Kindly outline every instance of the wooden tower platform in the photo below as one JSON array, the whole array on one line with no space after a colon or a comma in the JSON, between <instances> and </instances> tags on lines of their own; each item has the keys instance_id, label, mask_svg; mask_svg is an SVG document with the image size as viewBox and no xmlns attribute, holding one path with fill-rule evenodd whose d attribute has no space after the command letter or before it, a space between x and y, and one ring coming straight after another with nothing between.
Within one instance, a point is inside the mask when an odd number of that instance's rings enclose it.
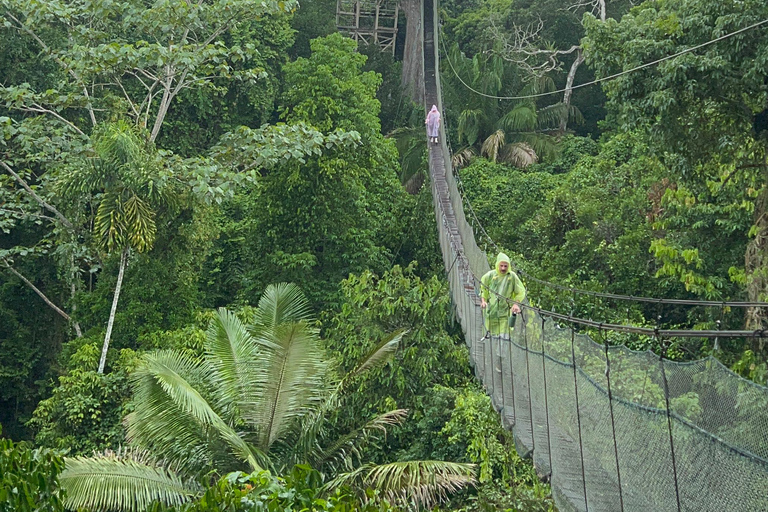
<instances>
[{"instance_id":1,"label":"wooden tower platform","mask_svg":"<svg viewBox=\"0 0 768 512\"><path fill-rule=\"evenodd\" d=\"M377 44L384 51L391 51L394 55L397 30L398 12L399 7L398 0L337 0L337 7L336 24L339 31L347 34L360 44Z\"/></svg>"}]
</instances>

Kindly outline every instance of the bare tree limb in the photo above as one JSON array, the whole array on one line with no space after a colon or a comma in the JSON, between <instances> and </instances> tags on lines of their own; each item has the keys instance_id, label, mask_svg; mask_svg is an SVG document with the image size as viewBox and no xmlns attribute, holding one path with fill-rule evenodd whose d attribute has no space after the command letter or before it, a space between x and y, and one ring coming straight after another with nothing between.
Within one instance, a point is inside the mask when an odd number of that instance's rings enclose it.
<instances>
[{"instance_id":1,"label":"bare tree limb","mask_svg":"<svg viewBox=\"0 0 768 512\"><path fill-rule=\"evenodd\" d=\"M175 95L172 89L173 82L175 74L171 66L167 64L166 68L168 81L163 83L163 95L158 110L154 125L151 132L150 138L150 142L154 142L158 135L166 114L170 105L170 103Z\"/></svg>"},{"instance_id":2,"label":"bare tree limb","mask_svg":"<svg viewBox=\"0 0 768 512\"><path fill-rule=\"evenodd\" d=\"M117 79L112 83L118 87L119 87L130 106L131 110L138 121L140 118L141 114L139 110L138 111L134 102L123 86L121 80Z\"/></svg>"},{"instance_id":3,"label":"bare tree limb","mask_svg":"<svg viewBox=\"0 0 768 512\"><path fill-rule=\"evenodd\" d=\"M558 56L567 55L579 50L580 46L574 45L567 50L547 49L542 48L539 35L543 27L543 20L539 19L538 22L530 24L524 27L513 24L512 34L508 35L506 31L498 26L495 19L491 19L489 30L491 36L502 43L502 49L497 53L504 59L513 63L525 71L530 75L540 77L554 70L560 69L561 65Z\"/></svg>"},{"instance_id":4,"label":"bare tree limb","mask_svg":"<svg viewBox=\"0 0 768 512\"><path fill-rule=\"evenodd\" d=\"M0 166L4 168L8 173L12 175L21 186L44 208L52 213L68 228L73 229L74 227L72 223L60 212L56 208L49 204L36 194L32 188L27 184L25 180L10 167L4 161L0 160Z\"/></svg>"},{"instance_id":5,"label":"bare tree limb","mask_svg":"<svg viewBox=\"0 0 768 512\"><path fill-rule=\"evenodd\" d=\"M90 95L85 84L79 76L59 57L54 54L49 47L37 34L9 12L5 14L17 24L16 28L25 32L29 35L43 48L45 52L53 58L55 62L61 66L65 70L81 85L84 95L88 99L88 103L86 106L93 126L97 126L97 122L91 102Z\"/></svg>"},{"instance_id":6,"label":"bare tree limb","mask_svg":"<svg viewBox=\"0 0 768 512\"><path fill-rule=\"evenodd\" d=\"M577 11L581 9L589 9L593 15L597 13L601 21L605 22L607 18L606 7L606 0L579 0L567 8L571 10Z\"/></svg>"},{"instance_id":7,"label":"bare tree limb","mask_svg":"<svg viewBox=\"0 0 768 512\"><path fill-rule=\"evenodd\" d=\"M56 305L39 289L28 279L14 268L5 258L2 261L3 266L15 275L34 291L37 295L41 297L45 303L66 320L71 322L71 319L69 315Z\"/></svg>"},{"instance_id":8,"label":"bare tree limb","mask_svg":"<svg viewBox=\"0 0 768 512\"><path fill-rule=\"evenodd\" d=\"M74 130L79 134L84 137L87 135L74 124L60 115L59 113L51 109L44 107L39 104L35 103L27 107L20 109L23 110L40 113L49 114L55 117L68 126Z\"/></svg>"}]
</instances>

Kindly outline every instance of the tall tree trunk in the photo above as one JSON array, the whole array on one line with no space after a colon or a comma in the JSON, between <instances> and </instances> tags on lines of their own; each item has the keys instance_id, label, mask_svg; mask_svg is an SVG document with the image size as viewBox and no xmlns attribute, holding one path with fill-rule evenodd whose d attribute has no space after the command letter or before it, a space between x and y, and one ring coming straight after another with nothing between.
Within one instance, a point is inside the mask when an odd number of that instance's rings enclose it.
<instances>
[{"instance_id":1,"label":"tall tree trunk","mask_svg":"<svg viewBox=\"0 0 768 512\"><path fill-rule=\"evenodd\" d=\"M76 287L73 281L71 284L71 296L73 301L72 305L72 309L73 315L76 311L76 305L74 301L76 293ZM78 321L73 321L73 326L75 331L78 338L82 337L82 332Z\"/></svg>"},{"instance_id":2,"label":"tall tree trunk","mask_svg":"<svg viewBox=\"0 0 768 512\"><path fill-rule=\"evenodd\" d=\"M604 0L598 0L598 1L600 16L601 21L604 22L606 21L607 12L606 11L606 1Z\"/></svg>"},{"instance_id":3,"label":"tall tree trunk","mask_svg":"<svg viewBox=\"0 0 768 512\"><path fill-rule=\"evenodd\" d=\"M423 71L423 28L421 24L421 18L422 0L402 0L401 4L406 16L406 32L401 80L401 86L414 102L423 104L424 100L422 84L424 80Z\"/></svg>"},{"instance_id":4,"label":"tall tree trunk","mask_svg":"<svg viewBox=\"0 0 768 512\"><path fill-rule=\"evenodd\" d=\"M573 90L573 84L576 74L578 68L585 58L582 50L580 47L576 49L576 57L568 73L567 78L563 100L565 107L565 111L563 117L561 118L559 128L560 132L565 132L567 128L567 124L569 116L570 107Z\"/></svg>"},{"instance_id":5,"label":"tall tree trunk","mask_svg":"<svg viewBox=\"0 0 768 512\"><path fill-rule=\"evenodd\" d=\"M72 306L72 313L75 314L76 310L76 303L75 299L77 289L76 288L75 280L77 279L77 272L75 266L74 255L70 253L70 287ZM82 337L82 332L78 321L73 321L73 326L75 330L76 334L78 338Z\"/></svg>"},{"instance_id":6,"label":"tall tree trunk","mask_svg":"<svg viewBox=\"0 0 768 512\"><path fill-rule=\"evenodd\" d=\"M117 281L112 304L100 360L98 369L98 373L101 374L104 372L105 363L115 317L116 309L118 302L125 270L129 248L127 246L122 250Z\"/></svg>"}]
</instances>

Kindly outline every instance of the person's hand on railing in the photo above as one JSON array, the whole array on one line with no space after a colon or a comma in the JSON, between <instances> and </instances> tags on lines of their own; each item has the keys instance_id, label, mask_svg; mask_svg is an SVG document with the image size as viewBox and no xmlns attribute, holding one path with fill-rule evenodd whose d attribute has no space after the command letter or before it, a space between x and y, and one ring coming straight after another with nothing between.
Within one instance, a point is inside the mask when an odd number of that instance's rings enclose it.
<instances>
[{"instance_id":1,"label":"person's hand on railing","mask_svg":"<svg viewBox=\"0 0 768 512\"><path fill-rule=\"evenodd\" d=\"M511 306L510 311L512 315L516 315L520 313L521 311L519 304L515 303Z\"/></svg>"}]
</instances>

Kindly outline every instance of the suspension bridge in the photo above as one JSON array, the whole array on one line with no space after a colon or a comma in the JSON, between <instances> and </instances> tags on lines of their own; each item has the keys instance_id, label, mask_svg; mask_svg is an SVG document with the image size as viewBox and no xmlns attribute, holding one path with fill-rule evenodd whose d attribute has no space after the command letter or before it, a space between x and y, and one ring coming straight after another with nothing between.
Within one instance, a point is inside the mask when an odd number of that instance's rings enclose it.
<instances>
[{"instance_id":1,"label":"suspension bridge","mask_svg":"<svg viewBox=\"0 0 768 512\"><path fill-rule=\"evenodd\" d=\"M479 277L490 269L486 254L478 247L473 229L465 218L462 198L452 168L443 123L439 145L429 145L430 180L441 248L451 292L476 376L486 389L505 427L512 430L519 454L531 457L539 475L551 483L553 498L560 511L749 512L768 511L768 390L731 372L714 357L682 363L658 355L600 343L573 328L575 324L656 336L662 341L670 337L763 336L761 331L673 331L607 324L583 320L525 305L514 329L500 336L485 337L479 294ZM435 104L443 112L439 65L437 0L423 0L424 92L427 107Z\"/></svg>"}]
</instances>

